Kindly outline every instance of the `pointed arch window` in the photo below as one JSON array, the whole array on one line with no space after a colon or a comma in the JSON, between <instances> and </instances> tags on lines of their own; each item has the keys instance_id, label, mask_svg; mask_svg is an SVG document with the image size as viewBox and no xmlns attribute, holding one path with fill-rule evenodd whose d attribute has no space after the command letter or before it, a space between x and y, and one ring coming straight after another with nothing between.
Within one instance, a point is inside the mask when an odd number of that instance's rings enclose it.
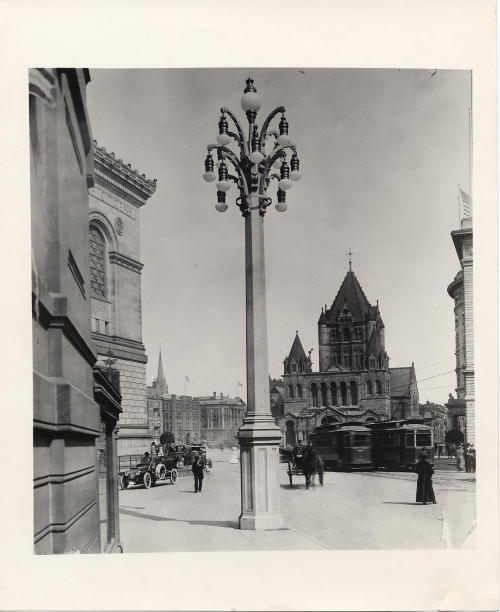
<instances>
[{"instance_id":1,"label":"pointed arch window","mask_svg":"<svg viewBox=\"0 0 500 612\"><path fill-rule=\"evenodd\" d=\"M294 389L293 385L289 385L288 390L288 394L290 399L293 399L294 397Z\"/></svg>"},{"instance_id":2,"label":"pointed arch window","mask_svg":"<svg viewBox=\"0 0 500 612\"><path fill-rule=\"evenodd\" d=\"M381 395L382 393L382 386L380 381L378 379L375 383L376 389L376 393L377 395Z\"/></svg>"},{"instance_id":3,"label":"pointed arch window","mask_svg":"<svg viewBox=\"0 0 500 612\"><path fill-rule=\"evenodd\" d=\"M297 386L297 397L300 399L304 398L303 397L303 393L302 386L303 385L299 384Z\"/></svg>"},{"instance_id":4,"label":"pointed arch window","mask_svg":"<svg viewBox=\"0 0 500 612\"><path fill-rule=\"evenodd\" d=\"M102 298L106 298L106 263L105 259L106 253L106 245L104 237L98 228L94 225L90 225L89 230L89 241L90 257L89 261L90 267L90 275L91 295L95 297Z\"/></svg>"}]
</instances>

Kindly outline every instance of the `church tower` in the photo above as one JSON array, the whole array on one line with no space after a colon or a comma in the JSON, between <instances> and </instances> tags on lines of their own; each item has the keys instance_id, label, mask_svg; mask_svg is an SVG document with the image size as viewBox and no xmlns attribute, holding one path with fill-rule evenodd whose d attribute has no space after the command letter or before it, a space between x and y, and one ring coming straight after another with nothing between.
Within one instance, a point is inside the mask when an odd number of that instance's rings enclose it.
<instances>
[{"instance_id":1,"label":"church tower","mask_svg":"<svg viewBox=\"0 0 500 612\"><path fill-rule=\"evenodd\" d=\"M379 369L383 370L388 368L388 358L385 348L385 338L384 327L377 300L377 305L373 306L369 303L350 265L349 269L330 309L323 309L318 322L319 368L321 372L332 371L355 371Z\"/></svg>"},{"instance_id":2,"label":"church tower","mask_svg":"<svg viewBox=\"0 0 500 612\"><path fill-rule=\"evenodd\" d=\"M349 260L349 269L330 308L325 305L321 312L318 323L319 366L317 372L313 372L310 356L306 355L297 332L288 356L284 359L284 414L292 417L316 411L328 411L329 417L341 420L356 418L376 420L390 417L390 381L389 358L385 349L384 325L378 304L372 305L366 297Z\"/></svg>"}]
</instances>

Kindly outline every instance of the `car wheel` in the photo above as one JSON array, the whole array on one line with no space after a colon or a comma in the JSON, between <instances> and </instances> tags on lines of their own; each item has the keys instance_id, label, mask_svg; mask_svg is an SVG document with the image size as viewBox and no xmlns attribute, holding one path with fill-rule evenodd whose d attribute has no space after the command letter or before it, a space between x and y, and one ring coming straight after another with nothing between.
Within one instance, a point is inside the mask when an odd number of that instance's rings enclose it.
<instances>
[{"instance_id":1,"label":"car wheel","mask_svg":"<svg viewBox=\"0 0 500 612\"><path fill-rule=\"evenodd\" d=\"M156 468L156 475L159 480L164 480L166 477L166 468L164 464L159 464Z\"/></svg>"},{"instance_id":2,"label":"car wheel","mask_svg":"<svg viewBox=\"0 0 500 612\"><path fill-rule=\"evenodd\" d=\"M125 491L128 487L129 482L125 475L121 475L119 480L121 489Z\"/></svg>"},{"instance_id":3,"label":"car wheel","mask_svg":"<svg viewBox=\"0 0 500 612\"><path fill-rule=\"evenodd\" d=\"M171 484L176 484L176 483L178 479L178 473L176 469L172 469L170 475L170 480Z\"/></svg>"},{"instance_id":4,"label":"car wheel","mask_svg":"<svg viewBox=\"0 0 500 612\"><path fill-rule=\"evenodd\" d=\"M152 481L151 476L149 472L145 472L143 476L143 484L146 489L148 489L151 487Z\"/></svg>"}]
</instances>

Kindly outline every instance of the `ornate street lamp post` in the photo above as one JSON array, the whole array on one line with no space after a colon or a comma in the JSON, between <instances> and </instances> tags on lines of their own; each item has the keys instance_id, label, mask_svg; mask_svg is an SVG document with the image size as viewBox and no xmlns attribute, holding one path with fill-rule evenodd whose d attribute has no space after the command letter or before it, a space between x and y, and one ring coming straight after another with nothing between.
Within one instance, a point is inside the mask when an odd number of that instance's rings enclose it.
<instances>
[{"instance_id":1,"label":"ornate street lamp post","mask_svg":"<svg viewBox=\"0 0 500 612\"><path fill-rule=\"evenodd\" d=\"M288 135L288 126L284 107L276 107L264 121L260 130L255 122L261 102L251 78L249 78L240 103L248 118L248 138L244 134L243 129L234 114L226 108L221 108L218 143L209 145L205 165L204 179L209 182L217 180L217 211L227 211L226 195L233 181L239 191L236 202L245 220L246 312L247 406L246 415L238 434L241 462L241 503L240 528L256 530L280 528L283 522L279 507L279 447L281 432L275 423L270 409L265 280L264 239L263 222L266 209L273 202L267 193L271 180L277 180L278 184L276 209L280 212L286 211L286 192L300 176L297 152ZM279 131L269 129L272 120L280 114ZM233 122L236 132L230 131L228 118ZM230 143L237 145L237 154L229 147ZM228 162L234 170L235 174L229 173ZM212 158L215 151L217 156L217 162ZM291 160L286 159L291 150Z\"/></svg>"}]
</instances>

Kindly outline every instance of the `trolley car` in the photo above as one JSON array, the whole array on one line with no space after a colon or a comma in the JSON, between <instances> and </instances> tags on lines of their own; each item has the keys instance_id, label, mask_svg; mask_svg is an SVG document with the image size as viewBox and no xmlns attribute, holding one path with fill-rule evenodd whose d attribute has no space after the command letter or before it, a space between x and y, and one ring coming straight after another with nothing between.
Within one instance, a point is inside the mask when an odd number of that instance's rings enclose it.
<instances>
[{"instance_id":1,"label":"trolley car","mask_svg":"<svg viewBox=\"0 0 500 612\"><path fill-rule=\"evenodd\" d=\"M425 424L422 417L415 416L406 420L390 421L371 423L367 426L373 431L373 460L376 468L397 469L414 469L420 455L425 451L429 455L429 459L432 463L434 457L433 434L432 427Z\"/></svg>"},{"instance_id":2,"label":"trolley car","mask_svg":"<svg viewBox=\"0 0 500 612\"><path fill-rule=\"evenodd\" d=\"M372 456L372 431L361 422L353 421L344 423L330 423L318 426L308 437L323 461L325 468L330 468L348 471L354 469L368 469L373 467Z\"/></svg>"}]
</instances>

